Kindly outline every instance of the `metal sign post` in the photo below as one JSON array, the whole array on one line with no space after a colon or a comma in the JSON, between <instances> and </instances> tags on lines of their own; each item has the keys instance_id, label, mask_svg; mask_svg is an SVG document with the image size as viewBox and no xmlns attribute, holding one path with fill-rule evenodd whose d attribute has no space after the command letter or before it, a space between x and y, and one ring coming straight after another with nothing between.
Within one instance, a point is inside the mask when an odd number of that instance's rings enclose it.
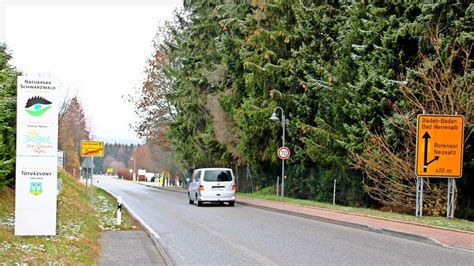
<instances>
[{"instance_id":1,"label":"metal sign post","mask_svg":"<svg viewBox=\"0 0 474 266\"><path fill-rule=\"evenodd\" d=\"M285 169L285 160L289 158L291 153L289 148L284 146L284 142L283 141L283 146L278 149L277 152L278 157L281 159L282 163L282 178L281 193L281 197L284 197L284 187L285 177L284 173ZM284 119L283 120L284 122ZM284 137L284 134L283 135Z\"/></svg>"},{"instance_id":2,"label":"metal sign post","mask_svg":"<svg viewBox=\"0 0 474 266\"><path fill-rule=\"evenodd\" d=\"M284 172L285 168L285 159L288 159L289 155L289 149L285 147L285 133L286 129L285 128L286 124L285 115L283 109L280 107L276 107L273 112L272 115L269 119L274 121L278 121L279 120L277 116L276 115L276 109L280 109L282 114L281 115L282 135L282 146L278 151L278 155L282 161L282 176L281 174L282 182L281 191L282 197L284 197L285 181L285 176ZM282 153L279 152L281 151Z\"/></svg>"},{"instance_id":3,"label":"metal sign post","mask_svg":"<svg viewBox=\"0 0 474 266\"><path fill-rule=\"evenodd\" d=\"M284 197L285 181L285 177L284 173L285 169L284 171L285 167L284 169L285 164L285 160L284 159L280 160L282 161L282 180L281 195L282 199Z\"/></svg>"},{"instance_id":4,"label":"metal sign post","mask_svg":"<svg viewBox=\"0 0 474 266\"><path fill-rule=\"evenodd\" d=\"M277 176L276 190L276 194L277 198L279 195L279 188L280 178L281 177Z\"/></svg>"},{"instance_id":5,"label":"metal sign post","mask_svg":"<svg viewBox=\"0 0 474 266\"><path fill-rule=\"evenodd\" d=\"M86 191L87 194L88 186L88 168L86 168L86 172L84 173L81 169L81 174L84 175L85 179Z\"/></svg>"},{"instance_id":6,"label":"metal sign post","mask_svg":"<svg viewBox=\"0 0 474 266\"><path fill-rule=\"evenodd\" d=\"M454 218L454 209L455 191L455 185L456 187L455 179L453 178L449 178L448 181L447 203L447 212L446 214L447 218Z\"/></svg>"},{"instance_id":7,"label":"metal sign post","mask_svg":"<svg viewBox=\"0 0 474 266\"><path fill-rule=\"evenodd\" d=\"M90 206L93 206L93 168L94 166L93 161L94 157L93 156L89 157L91 158L91 182L90 189L91 187L90 194Z\"/></svg>"},{"instance_id":8,"label":"metal sign post","mask_svg":"<svg viewBox=\"0 0 474 266\"><path fill-rule=\"evenodd\" d=\"M422 216L423 198L423 183L424 181L422 177L417 177L416 190L416 215L417 217L421 217Z\"/></svg>"}]
</instances>

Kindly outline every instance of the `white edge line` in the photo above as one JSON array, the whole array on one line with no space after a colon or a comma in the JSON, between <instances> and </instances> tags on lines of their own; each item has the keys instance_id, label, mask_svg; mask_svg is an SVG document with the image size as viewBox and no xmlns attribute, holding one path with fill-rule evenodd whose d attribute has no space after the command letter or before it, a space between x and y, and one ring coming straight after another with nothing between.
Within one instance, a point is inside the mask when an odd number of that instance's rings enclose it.
<instances>
[{"instance_id":1,"label":"white edge line","mask_svg":"<svg viewBox=\"0 0 474 266\"><path fill-rule=\"evenodd\" d=\"M122 203L127 210L133 217L134 219L138 220L141 225L145 227L146 230L150 232L156 239L161 239L161 238L156 231L153 230L150 225L149 225L134 212L125 202L122 197ZM103 189L113 196L116 200L118 197L118 196L110 191L110 190L103 188L105 187L100 187Z\"/></svg>"}]
</instances>

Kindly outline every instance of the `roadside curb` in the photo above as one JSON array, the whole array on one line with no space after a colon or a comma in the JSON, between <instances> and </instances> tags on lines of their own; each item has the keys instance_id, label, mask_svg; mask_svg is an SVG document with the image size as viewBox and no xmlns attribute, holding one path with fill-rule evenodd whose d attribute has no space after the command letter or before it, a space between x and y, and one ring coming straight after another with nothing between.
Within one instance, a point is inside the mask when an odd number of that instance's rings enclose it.
<instances>
[{"instance_id":1,"label":"roadside curb","mask_svg":"<svg viewBox=\"0 0 474 266\"><path fill-rule=\"evenodd\" d=\"M124 202L122 202L122 204L124 208L140 225L147 234L148 236L152 241L159 254L160 254L164 261L165 265L169 266L173 265L173 263L170 257L166 251L163 247L167 245L161 240L161 239L157 233L146 223ZM117 195L106 189L101 187L101 189L102 189L111 195L117 200Z\"/></svg>"},{"instance_id":2,"label":"roadside curb","mask_svg":"<svg viewBox=\"0 0 474 266\"><path fill-rule=\"evenodd\" d=\"M366 217L381 220L400 223L411 225L418 226L426 227L435 229L444 230L462 233L470 234L474 235L474 232L464 230L438 226L426 224L416 223L415 222L399 220L381 217L371 215L355 213L344 211L331 209L327 209L315 206L311 206L293 203L281 202L283 204L301 207L311 208L324 211L328 211L333 212L350 215L353 215L361 217ZM270 202L279 202L270 200L254 198L240 195L239 197L254 200L258 200ZM436 242L438 241L432 240Z\"/></svg>"}]
</instances>

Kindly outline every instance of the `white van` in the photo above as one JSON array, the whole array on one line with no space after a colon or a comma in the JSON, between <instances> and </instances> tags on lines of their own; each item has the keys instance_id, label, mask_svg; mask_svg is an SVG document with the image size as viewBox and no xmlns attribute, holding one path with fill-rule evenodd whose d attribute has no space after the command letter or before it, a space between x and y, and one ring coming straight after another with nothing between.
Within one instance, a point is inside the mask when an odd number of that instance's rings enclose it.
<instances>
[{"instance_id":1,"label":"white van","mask_svg":"<svg viewBox=\"0 0 474 266\"><path fill-rule=\"evenodd\" d=\"M198 206L202 206L203 202L217 202L221 204L227 202L230 206L234 206L236 189L235 181L232 169L226 168L200 168L193 171L191 183L189 184L188 191L189 204L194 204L195 202Z\"/></svg>"}]
</instances>

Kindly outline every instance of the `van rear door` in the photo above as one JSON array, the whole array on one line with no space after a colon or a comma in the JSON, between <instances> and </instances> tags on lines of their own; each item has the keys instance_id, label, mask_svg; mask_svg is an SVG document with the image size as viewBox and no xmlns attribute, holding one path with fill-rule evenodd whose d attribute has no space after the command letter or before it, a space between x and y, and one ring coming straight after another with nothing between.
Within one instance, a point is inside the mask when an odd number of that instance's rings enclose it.
<instances>
[{"instance_id":1,"label":"van rear door","mask_svg":"<svg viewBox=\"0 0 474 266\"><path fill-rule=\"evenodd\" d=\"M208 169L210 170L205 170L203 178L203 183L205 191L213 191L217 192L222 191L228 191L232 190L233 181L233 177L232 173L230 169Z\"/></svg>"}]
</instances>

